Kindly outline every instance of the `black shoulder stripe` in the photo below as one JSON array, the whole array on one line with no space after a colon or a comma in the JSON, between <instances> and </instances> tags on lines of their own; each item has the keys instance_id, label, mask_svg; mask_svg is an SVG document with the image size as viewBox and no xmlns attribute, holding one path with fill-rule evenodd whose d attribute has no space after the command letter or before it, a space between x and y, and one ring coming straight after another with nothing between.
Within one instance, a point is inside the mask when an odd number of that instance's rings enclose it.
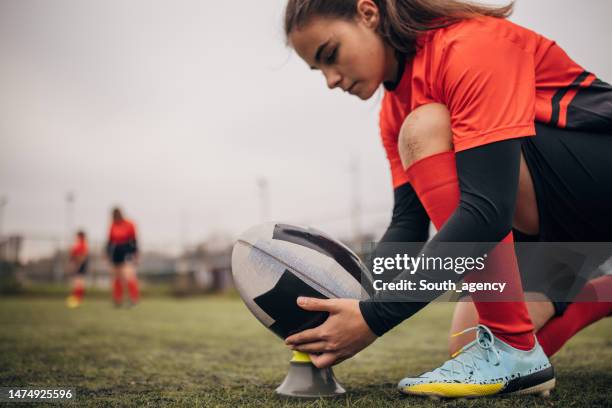
<instances>
[{"instance_id":1,"label":"black shoulder stripe","mask_svg":"<svg viewBox=\"0 0 612 408\"><path fill-rule=\"evenodd\" d=\"M552 104L552 112L551 119L549 123L551 125L557 127L559 119L560 111L560 103L563 98L569 90L577 87L583 82L589 74L591 73L587 71L583 71L571 84L558 90L553 97L551 102Z\"/></svg>"},{"instance_id":2,"label":"black shoulder stripe","mask_svg":"<svg viewBox=\"0 0 612 408\"><path fill-rule=\"evenodd\" d=\"M276 224L273 233L273 239L276 239L297 244L307 247L332 258L337 262L355 278L358 282L362 283L362 287L367 290L371 289L371 285L363 285L362 278L369 276L366 270L362 267L362 263L352 252L348 251L342 246L322 233L318 231L310 229L305 229L285 224Z\"/></svg>"}]
</instances>

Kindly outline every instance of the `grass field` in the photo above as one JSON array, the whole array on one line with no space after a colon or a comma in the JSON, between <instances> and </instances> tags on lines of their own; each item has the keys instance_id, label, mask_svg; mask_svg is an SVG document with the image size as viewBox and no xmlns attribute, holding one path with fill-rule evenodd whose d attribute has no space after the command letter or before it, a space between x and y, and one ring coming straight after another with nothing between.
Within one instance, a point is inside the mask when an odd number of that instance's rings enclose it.
<instances>
[{"instance_id":1,"label":"grass field","mask_svg":"<svg viewBox=\"0 0 612 408\"><path fill-rule=\"evenodd\" d=\"M336 375L348 391L347 396L337 400L289 401L278 399L273 392L286 374L290 353L279 340L259 324L237 298L212 297L183 300L167 298L145 299L138 307L131 309L114 309L108 301L88 300L80 309L68 310L60 299L6 298L0 300L0 386L56 387L60 386L77 388L78 397L73 406L275 406L437 407L441 405L455 407L509 407L536 406L581 407L612 406L612 319L597 323L572 340L553 360L557 374L557 388L549 399L534 397L509 397L495 399L439 402L400 396L395 388L397 381L407 374L416 374L432 368L446 358L446 339L452 304L434 304L418 316L387 335L361 354L335 368Z\"/></svg>"}]
</instances>

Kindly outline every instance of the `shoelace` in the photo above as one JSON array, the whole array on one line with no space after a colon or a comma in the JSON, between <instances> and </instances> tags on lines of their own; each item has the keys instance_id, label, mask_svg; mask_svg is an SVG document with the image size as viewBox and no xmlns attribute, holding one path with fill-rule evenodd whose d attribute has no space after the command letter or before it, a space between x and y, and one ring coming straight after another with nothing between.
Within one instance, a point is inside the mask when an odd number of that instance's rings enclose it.
<instances>
[{"instance_id":1,"label":"shoelace","mask_svg":"<svg viewBox=\"0 0 612 408\"><path fill-rule=\"evenodd\" d=\"M484 361L488 364L493 356L496 359L494 365L499 365L501 359L500 354L494 344L494 337L489 328L483 325L469 328L452 335L454 337L473 331L477 330L477 334L476 339L469 343L453 354L450 359L442 366L436 370L445 377L448 376L443 372L449 372L451 377L457 374L472 375L474 370L479 370L478 361Z\"/></svg>"}]
</instances>

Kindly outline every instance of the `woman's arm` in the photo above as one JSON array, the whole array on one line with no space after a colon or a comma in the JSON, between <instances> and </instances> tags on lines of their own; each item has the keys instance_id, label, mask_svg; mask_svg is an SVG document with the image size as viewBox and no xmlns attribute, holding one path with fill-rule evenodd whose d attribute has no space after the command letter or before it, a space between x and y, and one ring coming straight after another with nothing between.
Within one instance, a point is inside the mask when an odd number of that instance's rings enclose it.
<instances>
[{"instance_id":1,"label":"woman's arm","mask_svg":"<svg viewBox=\"0 0 612 408\"><path fill-rule=\"evenodd\" d=\"M440 230L424 248L422 253L426 257L446 256L436 244L447 242L480 242L484 245L473 248L473 253L461 253L462 256L480 256L510 233L518 185L521 139L509 139L456 153L457 170L460 190L460 201L457 209ZM371 330L379 336L383 334L417 312L442 293L432 291L426 302L418 301L411 302L404 294L398 301L381 301L388 298L389 294L378 294L369 300L360 302L360 308L364 318ZM446 270L417 270L413 275L403 272L395 279L408 279L416 281L423 279L433 282L440 282L448 280L457 281L464 276Z\"/></svg>"},{"instance_id":2,"label":"woman's arm","mask_svg":"<svg viewBox=\"0 0 612 408\"><path fill-rule=\"evenodd\" d=\"M406 183L394 189L394 203L392 219L389 226L380 241L381 243L392 242L426 242L428 238L429 222L429 218L427 214L410 183Z\"/></svg>"},{"instance_id":3,"label":"woman's arm","mask_svg":"<svg viewBox=\"0 0 612 408\"><path fill-rule=\"evenodd\" d=\"M481 240L493 247L510 228L517 191L520 159L520 139L512 139L475 148L457 153L456 161L461 194L458 208L439 232L423 249L423 254L430 257L445 255L437 253L436 242L477 242ZM380 295L375 295L371 300L358 302L350 299L300 299L299 306L307 310L328 312L330 316L322 325L293 335L286 339L286 343L296 350L311 353L312 362L318 367L326 367L337 363L358 353L380 336L427 305L425 301L409 301L405 296L397 302L381 300ZM461 277L452 271L439 270L421 271L416 272L417 279L426 279L430 281L457 280ZM432 293L430 301L442 293ZM462 256L477 256L481 253L467 254ZM486 250L486 246L474 249ZM404 273L396 279L405 278Z\"/></svg>"}]
</instances>

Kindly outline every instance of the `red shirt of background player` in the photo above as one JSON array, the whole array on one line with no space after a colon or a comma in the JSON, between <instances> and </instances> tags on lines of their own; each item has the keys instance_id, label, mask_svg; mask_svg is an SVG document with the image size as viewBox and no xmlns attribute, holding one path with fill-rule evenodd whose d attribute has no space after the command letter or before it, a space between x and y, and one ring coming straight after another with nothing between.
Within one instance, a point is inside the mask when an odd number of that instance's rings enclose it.
<instances>
[{"instance_id":1,"label":"red shirt of background player","mask_svg":"<svg viewBox=\"0 0 612 408\"><path fill-rule=\"evenodd\" d=\"M136 240L136 230L133 222L126 219L118 221L113 221L110 231L109 236L109 242L115 245L119 245L128 243Z\"/></svg>"},{"instance_id":2,"label":"red shirt of background player","mask_svg":"<svg viewBox=\"0 0 612 408\"><path fill-rule=\"evenodd\" d=\"M70 252L70 258L73 260L77 260L82 257L86 257L88 254L88 246L86 241L85 238L77 238L76 242L73 245Z\"/></svg>"}]
</instances>

